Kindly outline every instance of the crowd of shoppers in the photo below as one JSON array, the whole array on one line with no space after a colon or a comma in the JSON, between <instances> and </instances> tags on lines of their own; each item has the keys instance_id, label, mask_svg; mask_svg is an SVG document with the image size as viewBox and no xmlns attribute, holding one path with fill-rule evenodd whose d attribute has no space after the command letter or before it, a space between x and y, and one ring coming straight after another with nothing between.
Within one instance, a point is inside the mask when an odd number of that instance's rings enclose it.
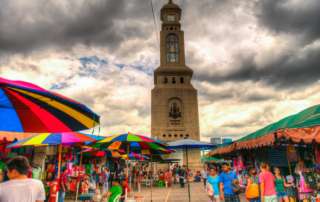
<instances>
[{"instance_id":1,"label":"crowd of shoppers","mask_svg":"<svg viewBox=\"0 0 320 202\"><path fill-rule=\"evenodd\" d=\"M319 195L316 194L308 199L301 199L300 195L301 195L300 189L296 189L298 183L295 183L294 177L290 175L286 176L283 175L280 168L276 167L271 168L267 163L260 163L260 167L249 167L245 175L243 173L234 171L228 163L223 163L221 167L212 166L202 172L208 171L207 178L202 181L207 182L206 189L211 202L237 202L241 201L256 202L284 202L311 201L320 202ZM301 183L301 178L305 179L308 188L315 187L320 184L320 174L316 178L318 172L313 172L313 179L308 179L312 177L302 176L297 181ZM315 189L315 193L317 193L317 189ZM241 193L243 197L239 197ZM312 183L316 184L313 187Z\"/></svg>"}]
</instances>

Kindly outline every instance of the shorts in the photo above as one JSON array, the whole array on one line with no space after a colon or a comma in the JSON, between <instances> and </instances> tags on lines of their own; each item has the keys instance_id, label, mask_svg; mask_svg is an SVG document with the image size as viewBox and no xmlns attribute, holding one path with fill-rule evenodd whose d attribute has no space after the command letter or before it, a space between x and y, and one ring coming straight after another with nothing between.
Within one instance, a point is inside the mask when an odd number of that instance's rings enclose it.
<instances>
[{"instance_id":1,"label":"shorts","mask_svg":"<svg viewBox=\"0 0 320 202\"><path fill-rule=\"evenodd\" d=\"M260 198L259 197L257 198L248 199L249 201L250 202L260 202Z\"/></svg>"},{"instance_id":2,"label":"shorts","mask_svg":"<svg viewBox=\"0 0 320 202\"><path fill-rule=\"evenodd\" d=\"M276 195L273 195L269 196L264 196L264 202L277 202L278 200Z\"/></svg>"},{"instance_id":3,"label":"shorts","mask_svg":"<svg viewBox=\"0 0 320 202\"><path fill-rule=\"evenodd\" d=\"M282 198L288 196L286 192L284 191L282 192L277 192L277 196L278 198Z\"/></svg>"},{"instance_id":4,"label":"shorts","mask_svg":"<svg viewBox=\"0 0 320 202\"><path fill-rule=\"evenodd\" d=\"M240 202L239 196L237 195L225 195L224 198L225 200L223 201L228 202Z\"/></svg>"}]
</instances>

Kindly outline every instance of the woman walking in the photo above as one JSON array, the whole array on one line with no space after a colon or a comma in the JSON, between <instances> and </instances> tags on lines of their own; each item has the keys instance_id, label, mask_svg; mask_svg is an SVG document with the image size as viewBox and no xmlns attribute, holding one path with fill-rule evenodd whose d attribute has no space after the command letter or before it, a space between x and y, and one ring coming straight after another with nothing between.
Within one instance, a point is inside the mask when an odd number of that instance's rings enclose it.
<instances>
[{"instance_id":1,"label":"woman walking","mask_svg":"<svg viewBox=\"0 0 320 202\"><path fill-rule=\"evenodd\" d=\"M276 188L277 196L279 202L289 202L289 201L285 188L287 185L285 181L283 175L282 177L280 169L276 167L275 169L274 167L275 179L275 184Z\"/></svg>"},{"instance_id":2,"label":"woman walking","mask_svg":"<svg viewBox=\"0 0 320 202\"><path fill-rule=\"evenodd\" d=\"M261 163L260 166L261 173L259 174L260 190L261 201L264 202L273 202L277 201L277 197L275 187L275 179L274 175L270 172L270 168L268 164L264 163Z\"/></svg>"},{"instance_id":3,"label":"woman walking","mask_svg":"<svg viewBox=\"0 0 320 202\"><path fill-rule=\"evenodd\" d=\"M260 202L259 184L259 177L258 177L256 169L253 167L249 169L249 176L247 181L246 194L246 198L247 198L249 202Z\"/></svg>"}]
</instances>

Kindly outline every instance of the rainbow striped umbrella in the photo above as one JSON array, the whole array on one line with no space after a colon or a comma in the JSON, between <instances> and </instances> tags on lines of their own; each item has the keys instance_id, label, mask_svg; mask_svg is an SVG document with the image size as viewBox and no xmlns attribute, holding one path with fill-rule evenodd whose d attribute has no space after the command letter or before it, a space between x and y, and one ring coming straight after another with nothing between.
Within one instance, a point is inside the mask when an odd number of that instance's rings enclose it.
<instances>
[{"instance_id":1,"label":"rainbow striped umbrella","mask_svg":"<svg viewBox=\"0 0 320 202\"><path fill-rule=\"evenodd\" d=\"M115 158L121 158L123 154L124 156L124 151L110 150L106 150L106 151L98 149L99 148L95 148L88 146L82 146L82 151L79 152L82 153L86 156L91 156L100 157L105 156Z\"/></svg>"},{"instance_id":2,"label":"rainbow striped umbrella","mask_svg":"<svg viewBox=\"0 0 320 202\"><path fill-rule=\"evenodd\" d=\"M57 145L64 145L83 144L92 142L97 141L97 137L93 135L85 134L77 132L66 132L64 133L40 133L34 136L27 138L19 140L16 142L9 145L8 148L22 147L27 146L38 146Z\"/></svg>"},{"instance_id":3,"label":"rainbow striped umbrella","mask_svg":"<svg viewBox=\"0 0 320 202\"><path fill-rule=\"evenodd\" d=\"M67 132L85 130L93 127L99 124L99 116L84 105L56 93L48 91L40 87L30 83L19 81L8 80L0 77L0 131L23 132L41 133L44 132Z\"/></svg>"},{"instance_id":4,"label":"rainbow striped umbrella","mask_svg":"<svg viewBox=\"0 0 320 202\"><path fill-rule=\"evenodd\" d=\"M28 146L40 146L55 145L59 146L58 150L59 154L58 161L58 177L60 177L61 160L62 148L63 145L86 144L85 143L97 141L97 140L96 136L75 132L66 132L64 133L41 133L32 137L19 140L16 142L12 144L8 145L8 148L14 148Z\"/></svg>"},{"instance_id":5,"label":"rainbow striped umbrella","mask_svg":"<svg viewBox=\"0 0 320 202\"><path fill-rule=\"evenodd\" d=\"M140 161L149 160L150 158L148 156L140 154L133 152L128 153L130 154L126 154L122 155L122 158L126 160L136 160Z\"/></svg>"},{"instance_id":6,"label":"rainbow striped umbrella","mask_svg":"<svg viewBox=\"0 0 320 202\"><path fill-rule=\"evenodd\" d=\"M127 133L125 134L115 135L106 137L106 138L95 143L93 147L104 149L103 148L111 150L121 150L126 151L127 154L131 153L129 152L134 152L140 154L148 155L163 154L167 154L173 152L173 150L167 149L166 145L157 140L144 136L131 133Z\"/></svg>"}]
</instances>

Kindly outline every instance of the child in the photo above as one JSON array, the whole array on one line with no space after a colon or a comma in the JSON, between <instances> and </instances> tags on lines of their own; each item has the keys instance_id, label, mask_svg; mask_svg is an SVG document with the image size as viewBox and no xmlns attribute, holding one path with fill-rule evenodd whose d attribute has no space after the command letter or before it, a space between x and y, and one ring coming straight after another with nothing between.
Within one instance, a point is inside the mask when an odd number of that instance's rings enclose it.
<instances>
[{"instance_id":1,"label":"child","mask_svg":"<svg viewBox=\"0 0 320 202\"><path fill-rule=\"evenodd\" d=\"M296 191L295 191L296 189L295 188L294 179L292 175L288 175L290 176L286 176L286 182L287 180L286 186L286 190L289 200L289 202L296 202Z\"/></svg>"}]
</instances>

